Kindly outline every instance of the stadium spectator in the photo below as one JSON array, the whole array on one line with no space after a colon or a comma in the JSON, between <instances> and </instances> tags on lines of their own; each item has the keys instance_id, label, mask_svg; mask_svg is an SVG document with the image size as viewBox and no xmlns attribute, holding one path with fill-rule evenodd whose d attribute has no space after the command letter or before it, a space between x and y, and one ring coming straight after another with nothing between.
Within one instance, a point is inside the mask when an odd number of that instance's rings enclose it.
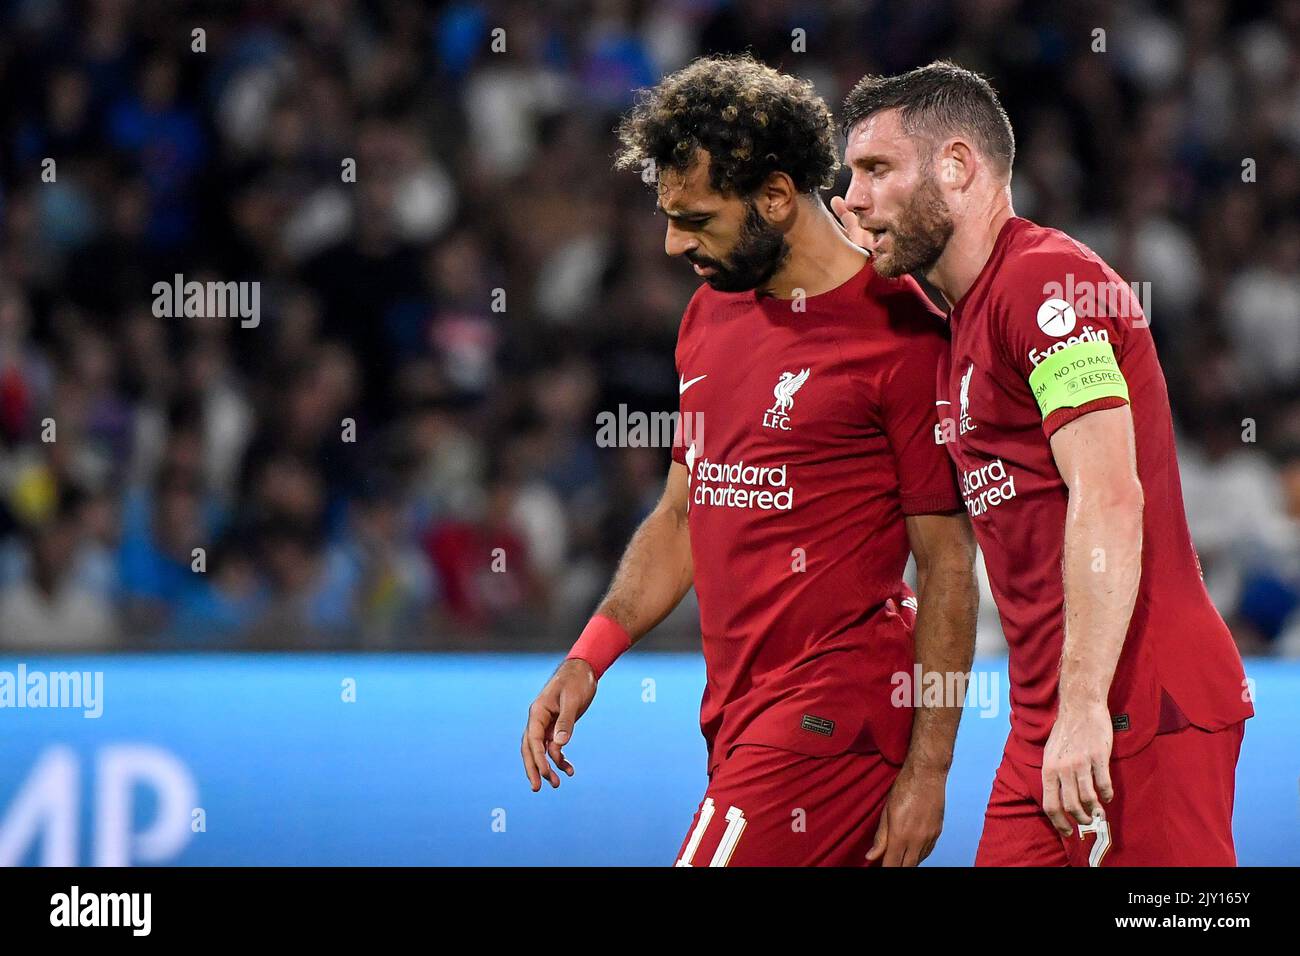
<instances>
[{"instance_id":1,"label":"stadium spectator","mask_svg":"<svg viewBox=\"0 0 1300 956\"><path fill-rule=\"evenodd\" d=\"M81 503L75 494L65 492L47 506L37 505L28 516L29 524L24 534L26 546L19 558L20 566L0 592L0 647L9 652L80 651L103 651L115 647L118 627L108 597L96 590L81 572L88 557L85 551L86 536Z\"/></svg>"},{"instance_id":2,"label":"stadium spectator","mask_svg":"<svg viewBox=\"0 0 1300 956\"><path fill-rule=\"evenodd\" d=\"M1016 210L1087 240L1131 282L1149 284L1148 309L1174 406L1190 521L1211 592L1245 649L1300 655L1297 482L1300 401L1300 7L1288 0L1046 8L1020 1L955 8L940 0L895 4L773 3L744 0L540 5L473 0L444 4L239 2L209 5L50 2L7 5L0 20L0 566L6 635L23 621L25 646L378 647L565 645L597 599L621 545L653 496L669 450L597 446L598 412L675 410L674 334L694 282L662 256L662 229L645 183L610 170L615 120L638 88L698 55L751 49L777 67L811 78L832 104L865 72L895 72L945 55L991 75L1019 133ZM159 315L153 285L183 281L260 283L260 317ZM688 601L655 635L660 647L699 642ZM1001 634L986 591L979 649L997 650ZM509 572L492 572L492 548L503 547ZM80 500L71 518L49 502Z\"/></svg>"}]
</instances>

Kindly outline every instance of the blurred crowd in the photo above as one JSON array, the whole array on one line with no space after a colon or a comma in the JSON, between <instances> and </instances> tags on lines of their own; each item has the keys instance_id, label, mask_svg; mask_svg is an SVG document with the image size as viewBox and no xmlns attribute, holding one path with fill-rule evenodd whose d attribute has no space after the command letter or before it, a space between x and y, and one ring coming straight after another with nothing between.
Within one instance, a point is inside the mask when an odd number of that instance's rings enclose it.
<instances>
[{"instance_id":1,"label":"blurred crowd","mask_svg":"<svg viewBox=\"0 0 1300 956\"><path fill-rule=\"evenodd\" d=\"M566 647L603 589L626 540L661 492L668 448L598 448L596 414L623 406L648 413L676 408L673 351L678 320L696 280L664 254L653 194L637 176L612 173L613 125L635 91L700 54L751 50L771 64L812 79L833 109L863 72L897 72L944 55L990 76L1011 114L1019 145L1014 185L1016 212L1080 237L1131 281L1150 282L1149 311L1173 398L1189 515L1209 588L1246 653L1300 652L1300 0L1107 3L592 0L548 3L285 0L226 2L7 0L0 16L0 649ZM260 283L259 318L159 316L153 288L183 281ZM689 646L695 637L690 600L655 639L662 646ZM981 649L998 648L997 618L986 593Z\"/></svg>"}]
</instances>

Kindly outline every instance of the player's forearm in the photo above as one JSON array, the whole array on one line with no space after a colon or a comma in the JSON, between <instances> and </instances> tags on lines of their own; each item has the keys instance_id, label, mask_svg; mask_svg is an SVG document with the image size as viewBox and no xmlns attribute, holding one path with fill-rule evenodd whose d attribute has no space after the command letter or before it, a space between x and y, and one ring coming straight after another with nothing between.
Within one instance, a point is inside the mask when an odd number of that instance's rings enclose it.
<instances>
[{"instance_id":1,"label":"player's forearm","mask_svg":"<svg viewBox=\"0 0 1300 956\"><path fill-rule=\"evenodd\" d=\"M964 675L959 683L964 697L965 675L969 674L973 660L978 602L978 587L974 573L972 555L957 554L933 567L918 571L918 612L914 634L916 658L924 675L940 674L945 687L954 686L948 675ZM956 736L962 712L963 699L945 699L942 706L922 706L916 709L907 761L918 767L946 772L951 763Z\"/></svg>"},{"instance_id":2,"label":"player's forearm","mask_svg":"<svg viewBox=\"0 0 1300 956\"><path fill-rule=\"evenodd\" d=\"M660 623L680 602L692 585L693 569L686 515L673 508L661 505L644 520L626 547L610 587L596 612L618 621L634 642Z\"/></svg>"},{"instance_id":3,"label":"player's forearm","mask_svg":"<svg viewBox=\"0 0 1300 956\"><path fill-rule=\"evenodd\" d=\"M1084 494L1071 493L1065 528L1063 568L1065 605L1065 631L1059 683L1060 707L1067 708L1105 702L1134 609L1141 573L1143 496L1141 487L1136 480L1115 482L1102 493Z\"/></svg>"}]
</instances>

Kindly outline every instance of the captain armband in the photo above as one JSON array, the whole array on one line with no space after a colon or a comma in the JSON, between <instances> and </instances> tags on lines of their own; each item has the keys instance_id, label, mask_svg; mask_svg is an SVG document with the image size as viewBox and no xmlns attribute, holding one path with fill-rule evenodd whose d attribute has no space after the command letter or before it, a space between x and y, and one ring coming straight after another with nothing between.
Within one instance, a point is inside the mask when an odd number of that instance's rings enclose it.
<instances>
[{"instance_id":1,"label":"captain armband","mask_svg":"<svg viewBox=\"0 0 1300 956\"><path fill-rule=\"evenodd\" d=\"M1111 344L1104 341L1089 341L1076 344L1052 353L1033 369L1029 377L1029 385L1044 419L1057 409L1078 407L1098 399L1114 397L1129 401L1128 386L1120 369Z\"/></svg>"}]
</instances>

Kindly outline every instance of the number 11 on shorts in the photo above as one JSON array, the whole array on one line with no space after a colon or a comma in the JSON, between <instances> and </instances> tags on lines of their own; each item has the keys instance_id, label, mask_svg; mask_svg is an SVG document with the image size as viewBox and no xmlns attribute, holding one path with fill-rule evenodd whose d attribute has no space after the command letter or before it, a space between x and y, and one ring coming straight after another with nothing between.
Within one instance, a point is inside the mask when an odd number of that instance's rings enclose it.
<instances>
[{"instance_id":1,"label":"number 11 on shorts","mask_svg":"<svg viewBox=\"0 0 1300 956\"><path fill-rule=\"evenodd\" d=\"M731 805L725 814L726 828L711 860L709 867L726 867L746 825L743 810ZM682 856L675 865L679 867L693 867L692 860L715 812L714 801L710 796L704 802L700 810L699 817Z\"/></svg>"}]
</instances>

